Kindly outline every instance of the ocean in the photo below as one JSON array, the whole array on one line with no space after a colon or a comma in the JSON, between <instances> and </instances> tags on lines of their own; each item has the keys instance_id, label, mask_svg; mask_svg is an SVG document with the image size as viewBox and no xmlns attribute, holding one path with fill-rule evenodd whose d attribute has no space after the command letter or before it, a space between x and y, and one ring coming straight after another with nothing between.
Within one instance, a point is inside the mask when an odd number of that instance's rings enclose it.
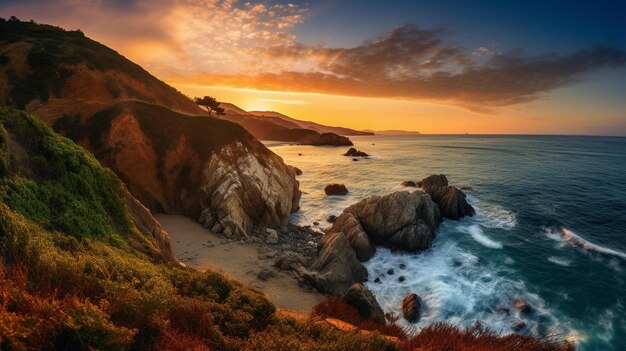
<instances>
[{"instance_id":1,"label":"ocean","mask_svg":"<svg viewBox=\"0 0 626 351\"><path fill-rule=\"evenodd\" d=\"M461 326L470 326L478 320L485 326L502 333L518 332L535 336L556 335L578 342L579 350L626 350L626 138L553 136L411 135L407 136L370 136L350 137L356 148L373 156L356 161L342 155L348 148L276 144L269 146L289 164L300 168L304 173L299 178L302 192L301 209L291 217L294 224L323 227L328 225L327 217L370 195L407 190L399 185L404 180L418 181L431 174L446 174L451 185L470 187L467 200L478 210L475 216L457 221L445 220L439 228L432 249L415 254L399 253L380 248L372 259L365 263L371 278L365 285L372 291L385 311L400 315L400 301L410 292L419 293L424 303L421 321L412 325L400 320L406 327L418 329L435 321L444 321ZM344 183L351 192L346 196L325 196L323 188L330 183ZM513 307L517 298L525 299L532 307L531 314L522 314ZM388 269L394 269L394 275L387 274Z\"/></svg>"}]
</instances>

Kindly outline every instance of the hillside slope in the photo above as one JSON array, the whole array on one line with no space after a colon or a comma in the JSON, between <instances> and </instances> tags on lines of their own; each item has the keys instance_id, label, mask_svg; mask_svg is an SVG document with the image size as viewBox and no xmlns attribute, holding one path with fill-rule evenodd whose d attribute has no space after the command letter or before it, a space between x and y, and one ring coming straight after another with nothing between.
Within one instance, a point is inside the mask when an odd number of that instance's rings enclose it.
<instances>
[{"instance_id":1,"label":"hillside slope","mask_svg":"<svg viewBox=\"0 0 626 351\"><path fill-rule=\"evenodd\" d=\"M250 111L248 113L258 117L275 119L277 118L287 122L293 123L297 124L300 128L304 128L316 131L320 133L334 133L339 135L348 136L370 135L374 135L374 133L367 131L359 131L348 128L342 127L338 127L328 126L313 122L309 121L304 121L300 120L290 117L278 112L272 111Z\"/></svg>"},{"instance_id":2,"label":"hillside slope","mask_svg":"<svg viewBox=\"0 0 626 351\"><path fill-rule=\"evenodd\" d=\"M295 126L291 122L287 122L279 119L268 119L245 115L233 115L227 114L221 118L237 123L241 125L259 140L283 141L311 145L349 146L354 144L346 137L332 133L320 133L316 131Z\"/></svg>"},{"instance_id":3,"label":"hillside slope","mask_svg":"<svg viewBox=\"0 0 626 351\"><path fill-rule=\"evenodd\" d=\"M204 112L186 97L114 51L86 37L79 31L65 31L56 27L16 21L0 21L0 104L23 109L36 115L58 131L92 152L103 163L119 175L133 194L151 210L186 215L212 229L229 235L246 236L254 226L278 227L287 223L290 213L298 208L300 194L293 170L240 126L230 122L197 115Z\"/></svg>"},{"instance_id":4,"label":"hillside slope","mask_svg":"<svg viewBox=\"0 0 626 351\"><path fill-rule=\"evenodd\" d=\"M363 336L339 332L328 326L310 326L276 315L275 308L263 295L211 271L201 272L186 268L169 258L169 242L164 234L162 247L150 234L143 233L133 221L132 204L127 201L123 185L112 172L101 167L92 156L69 140L58 135L35 118L19 111L0 109L0 350L251 350L274 349L273 345L290 344L292 349L331 350L336 347L347 350L370 350L393 349L393 344L376 336Z\"/></svg>"}]
</instances>

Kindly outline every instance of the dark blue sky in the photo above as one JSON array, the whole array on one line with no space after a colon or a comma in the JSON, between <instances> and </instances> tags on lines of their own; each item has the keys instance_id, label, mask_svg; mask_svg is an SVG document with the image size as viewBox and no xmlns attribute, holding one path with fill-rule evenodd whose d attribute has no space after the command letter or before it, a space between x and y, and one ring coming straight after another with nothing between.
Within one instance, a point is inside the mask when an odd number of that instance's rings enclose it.
<instances>
[{"instance_id":1,"label":"dark blue sky","mask_svg":"<svg viewBox=\"0 0 626 351\"><path fill-rule=\"evenodd\" d=\"M426 28L445 27L453 32L451 40L468 48L494 45L503 50L520 47L531 53L542 53L548 51L569 51L595 44L606 44L611 46L626 47L626 1L432 1L410 0L384 1L360 0L329 0L321 1L297 2L309 8L306 20L296 31L297 37L304 42L325 42L332 45L343 46L356 44L366 38L371 38L402 24L411 23Z\"/></svg>"}]
</instances>

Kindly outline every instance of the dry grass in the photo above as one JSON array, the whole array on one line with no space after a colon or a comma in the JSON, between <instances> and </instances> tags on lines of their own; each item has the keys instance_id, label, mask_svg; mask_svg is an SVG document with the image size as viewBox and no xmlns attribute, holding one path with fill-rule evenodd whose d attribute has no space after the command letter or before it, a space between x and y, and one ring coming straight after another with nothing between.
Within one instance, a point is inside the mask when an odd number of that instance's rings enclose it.
<instances>
[{"instance_id":1,"label":"dry grass","mask_svg":"<svg viewBox=\"0 0 626 351\"><path fill-rule=\"evenodd\" d=\"M363 318L354 307L348 304L339 297L332 297L314 306L314 307L311 313L312 318L318 317L319 318L330 317L338 319L353 325L360 329L372 331L376 331L384 335L396 337L402 339L406 337L406 334L402 327L395 324L389 324L383 325Z\"/></svg>"},{"instance_id":2,"label":"dry grass","mask_svg":"<svg viewBox=\"0 0 626 351\"><path fill-rule=\"evenodd\" d=\"M380 334L399 338L398 349L402 351L575 351L575 346L569 342L549 337L539 338L517 334L501 335L484 328L477 327L465 329L444 323L436 323L429 326L412 335L401 327L394 323L382 325L363 319L355 308L344 302L341 298L332 297L315 306L311 314L313 318L321 318L330 317L342 320L360 329L379 332Z\"/></svg>"}]
</instances>

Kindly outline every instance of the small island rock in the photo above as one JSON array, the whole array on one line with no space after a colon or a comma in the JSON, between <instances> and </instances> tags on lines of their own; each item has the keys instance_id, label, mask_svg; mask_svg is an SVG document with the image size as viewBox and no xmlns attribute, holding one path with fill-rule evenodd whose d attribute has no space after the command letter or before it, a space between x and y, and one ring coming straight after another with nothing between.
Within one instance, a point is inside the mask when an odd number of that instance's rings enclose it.
<instances>
[{"instance_id":1,"label":"small island rock","mask_svg":"<svg viewBox=\"0 0 626 351\"><path fill-rule=\"evenodd\" d=\"M326 186L324 190L327 196L328 195L347 195L348 191L347 187L343 184L331 184Z\"/></svg>"}]
</instances>

